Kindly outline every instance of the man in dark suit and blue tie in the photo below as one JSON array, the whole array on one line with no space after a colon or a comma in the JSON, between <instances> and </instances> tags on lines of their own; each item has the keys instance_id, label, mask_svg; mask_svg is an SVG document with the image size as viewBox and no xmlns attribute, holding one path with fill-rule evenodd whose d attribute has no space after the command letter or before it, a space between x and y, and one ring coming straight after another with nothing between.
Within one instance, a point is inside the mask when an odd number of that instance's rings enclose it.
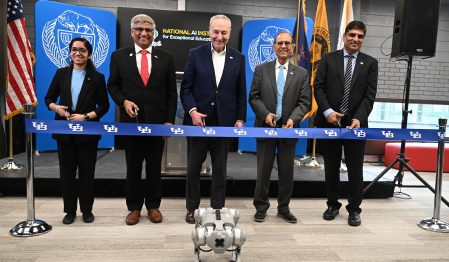
<instances>
[{"instance_id":1,"label":"man in dark suit and blue tie","mask_svg":"<svg viewBox=\"0 0 449 262\"><path fill-rule=\"evenodd\" d=\"M314 93L318 106L318 110L314 122L316 127L323 128L334 128L340 126L350 129L368 127L368 116L372 110L377 90L378 68L378 60L360 51L366 32L366 27L364 23L359 21L352 21L347 26L343 35L344 49L324 54L320 62L314 82ZM360 214L362 210L360 206L363 198L363 163L366 140L321 139L318 146L323 156L324 162L327 198L327 209L323 214L324 220L333 220L339 214L339 210L342 205L338 200L340 196L340 164L342 153L341 147L343 146L348 172L348 204L346 208L349 213L348 224L352 226L359 226L361 222Z\"/></svg>"},{"instance_id":2,"label":"man in dark suit and blue tie","mask_svg":"<svg viewBox=\"0 0 449 262\"><path fill-rule=\"evenodd\" d=\"M210 19L209 28L211 43L206 44L190 50L185 68L184 75L181 85L180 96L185 112L183 124L197 126L215 126L242 127L246 117L246 106L245 59L241 53L227 45L231 32L231 21L226 15L215 15ZM207 151L210 151L212 167L211 208L220 209L225 206L227 165L227 158L230 142L229 138L188 137L188 150L186 192L186 203L187 213L185 219L187 223L195 223L194 212L200 205L200 172L207 155ZM198 132L203 132L203 128L198 127Z\"/></svg>"},{"instance_id":3,"label":"man in dark suit and blue tie","mask_svg":"<svg viewBox=\"0 0 449 262\"><path fill-rule=\"evenodd\" d=\"M249 96L249 102L256 116L254 127L299 128L301 120L310 109L311 95L310 83L308 73L305 69L289 62L290 55L293 51L293 39L289 32L281 32L276 36L273 46L276 56L276 60L259 65L255 69ZM255 221L260 223L265 220L267 211L270 206L268 192L271 174L276 154L277 156L279 193L277 210L278 216L290 223L296 223L297 219L290 211L289 204L293 188L294 162L296 144L299 139L293 138L257 138L257 178L253 204L256 208Z\"/></svg>"},{"instance_id":4,"label":"man in dark suit and blue tie","mask_svg":"<svg viewBox=\"0 0 449 262\"><path fill-rule=\"evenodd\" d=\"M144 14L140 14L133 17L131 21L131 34L135 45L117 50L111 55L110 74L108 82L108 90L111 97L120 109L120 122L131 123L160 124L170 125L174 123L177 106L177 95L175 65L172 55L165 51L152 47L156 25L151 17ZM147 208L150 221L154 223L162 223L162 215L159 209L161 201L161 164L164 145L164 137L156 136L125 136L124 141L126 161L126 202L129 213L126 218L126 225L134 225L138 223L143 205ZM142 164L145 159L145 171L146 179L143 186L141 181L142 173Z\"/></svg>"}]
</instances>

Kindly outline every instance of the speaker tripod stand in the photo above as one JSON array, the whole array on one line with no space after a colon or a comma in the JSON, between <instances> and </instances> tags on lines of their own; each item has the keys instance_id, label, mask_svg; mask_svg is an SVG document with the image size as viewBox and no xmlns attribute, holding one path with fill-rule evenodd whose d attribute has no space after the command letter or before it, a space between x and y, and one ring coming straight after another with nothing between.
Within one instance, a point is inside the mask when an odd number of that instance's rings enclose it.
<instances>
[{"instance_id":1,"label":"speaker tripod stand","mask_svg":"<svg viewBox=\"0 0 449 262\"><path fill-rule=\"evenodd\" d=\"M375 178L364 190L364 194L397 163L399 162L399 167L398 172L394 179L392 183L399 187L427 187L431 192L435 194L435 189L425 181L408 163L410 159L405 157L405 147L406 141L402 139L400 152L397 158ZM410 114L413 112L408 110L411 75L412 61L413 56L409 56L407 60L407 66L406 81L405 92L404 105L402 113L402 118L401 129L407 129L408 114ZM403 185L402 181L404 174L404 168L407 168L409 172L415 176L423 185ZM444 198L442 196L441 200L449 207L449 202Z\"/></svg>"}]
</instances>

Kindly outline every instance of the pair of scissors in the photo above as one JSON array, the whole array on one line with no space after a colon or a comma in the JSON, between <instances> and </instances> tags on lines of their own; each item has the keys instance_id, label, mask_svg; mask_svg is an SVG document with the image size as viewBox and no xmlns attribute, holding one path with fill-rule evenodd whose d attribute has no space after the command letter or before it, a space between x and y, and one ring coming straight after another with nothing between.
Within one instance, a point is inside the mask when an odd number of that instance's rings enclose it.
<instances>
[{"instance_id":1,"label":"pair of scissors","mask_svg":"<svg viewBox=\"0 0 449 262\"><path fill-rule=\"evenodd\" d=\"M134 106L133 109L133 110L136 115L136 123L139 123L138 119L138 115L137 110Z\"/></svg>"},{"instance_id":2,"label":"pair of scissors","mask_svg":"<svg viewBox=\"0 0 449 262\"><path fill-rule=\"evenodd\" d=\"M341 118L340 117L336 117L338 118L338 124L340 131L340 135L341 133Z\"/></svg>"}]
</instances>

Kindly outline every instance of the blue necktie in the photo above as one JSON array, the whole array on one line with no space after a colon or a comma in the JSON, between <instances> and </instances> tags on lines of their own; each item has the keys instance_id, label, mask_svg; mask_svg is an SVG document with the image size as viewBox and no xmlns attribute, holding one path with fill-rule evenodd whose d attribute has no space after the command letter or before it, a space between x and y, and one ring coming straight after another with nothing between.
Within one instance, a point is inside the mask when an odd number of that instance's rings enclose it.
<instances>
[{"instance_id":1,"label":"blue necktie","mask_svg":"<svg viewBox=\"0 0 449 262\"><path fill-rule=\"evenodd\" d=\"M283 72L284 68L283 64L279 67L279 71L277 81L276 80L277 86L277 92L278 90L277 98L276 115L280 118L276 119L279 120L282 116L282 101L284 89L285 81L285 77Z\"/></svg>"},{"instance_id":2,"label":"blue necktie","mask_svg":"<svg viewBox=\"0 0 449 262\"><path fill-rule=\"evenodd\" d=\"M344 56L348 58L347 64L344 76L344 93L342 101L340 108L340 113L344 113L345 114L348 109L349 99L350 86L352 77L352 60L354 57L350 55L346 56Z\"/></svg>"}]
</instances>

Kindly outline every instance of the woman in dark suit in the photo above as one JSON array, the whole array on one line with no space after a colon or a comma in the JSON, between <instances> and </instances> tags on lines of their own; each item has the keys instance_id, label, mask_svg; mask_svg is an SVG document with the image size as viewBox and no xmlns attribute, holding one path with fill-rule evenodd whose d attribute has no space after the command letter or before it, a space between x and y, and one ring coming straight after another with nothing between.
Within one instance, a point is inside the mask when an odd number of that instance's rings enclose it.
<instances>
[{"instance_id":1,"label":"woman in dark suit","mask_svg":"<svg viewBox=\"0 0 449 262\"><path fill-rule=\"evenodd\" d=\"M55 111L55 120L70 121L98 121L109 109L109 102L104 75L97 71L91 59L93 50L92 45L85 38L74 38L69 45L71 64L67 67L58 69L50 85L45 98L45 102L48 108ZM98 145L101 135L87 135L53 134L52 138L57 141L60 170L60 177L64 206L64 212L67 213L62 222L67 225L74 222L76 215L78 197L79 199L80 209L83 214L83 221L89 223L94 221L92 210L94 199L94 177ZM78 169L78 181L75 179Z\"/></svg>"}]
</instances>

